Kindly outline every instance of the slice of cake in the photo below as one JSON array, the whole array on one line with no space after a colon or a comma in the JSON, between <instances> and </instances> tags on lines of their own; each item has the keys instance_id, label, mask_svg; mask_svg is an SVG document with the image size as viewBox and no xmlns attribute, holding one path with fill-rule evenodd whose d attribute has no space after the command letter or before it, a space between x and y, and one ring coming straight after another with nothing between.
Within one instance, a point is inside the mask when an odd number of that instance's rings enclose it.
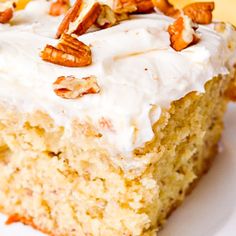
<instances>
[{"instance_id":1,"label":"slice of cake","mask_svg":"<svg viewBox=\"0 0 236 236\"><path fill-rule=\"evenodd\" d=\"M217 145L223 129L223 116L235 83L236 43L236 33L233 26L219 22L211 23L214 3L198 3L186 6L182 11L176 9L166 1L137 1L83 2L79 0L69 9L68 1L49 2L45 0L36 0L29 3L24 10L14 12L15 5L5 5L0 15L0 118L0 211L9 216L8 224L20 221L51 235L62 236L126 236L155 235L171 212L179 205L202 175L207 171L217 151Z\"/></svg>"}]
</instances>

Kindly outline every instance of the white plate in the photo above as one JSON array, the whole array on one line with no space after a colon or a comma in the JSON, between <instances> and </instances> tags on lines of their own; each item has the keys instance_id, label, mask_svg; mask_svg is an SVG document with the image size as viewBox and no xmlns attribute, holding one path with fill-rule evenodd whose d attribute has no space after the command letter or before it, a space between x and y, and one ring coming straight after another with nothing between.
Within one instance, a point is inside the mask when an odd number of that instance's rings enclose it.
<instances>
[{"instance_id":1,"label":"white plate","mask_svg":"<svg viewBox=\"0 0 236 236\"><path fill-rule=\"evenodd\" d=\"M223 150L218 156L213 166L207 175L204 177L195 190L187 199L183 205L175 211L168 221L163 231L158 236L236 236L236 149L236 105L231 104L226 116L226 130L225 130L222 142ZM28 227L21 224L16 224L9 226L4 226L5 217L0 216L0 236L43 236L43 234L37 232Z\"/></svg>"}]
</instances>

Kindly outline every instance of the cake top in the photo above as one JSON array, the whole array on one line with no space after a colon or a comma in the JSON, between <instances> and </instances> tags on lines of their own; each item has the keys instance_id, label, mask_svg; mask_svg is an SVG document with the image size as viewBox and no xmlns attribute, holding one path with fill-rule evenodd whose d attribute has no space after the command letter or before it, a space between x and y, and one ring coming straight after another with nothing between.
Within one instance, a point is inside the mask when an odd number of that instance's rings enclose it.
<instances>
[{"instance_id":1,"label":"cake top","mask_svg":"<svg viewBox=\"0 0 236 236\"><path fill-rule=\"evenodd\" d=\"M227 46L236 38L234 28L226 23L224 32L219 33L214 30L215 24L199 27L198 31L201 38L199 42L180 51L175 51L171 45L168 28L175 20L160 13L132 15L129 20L123 21L110 28L98 30L93 26L89 33L75 37L90 47L92 55L92 62L90 66L76 67L69 67L53 64L42 60L40 53L47 44L55 46L59 43L55 37L58 27L64 16L55 17L48 14L51 3L45 0L36 0L29 3L25 9L16 12L10 24L0 24L0 101L16 106L23 111L30 112L36 110L41 110L47 113L60 125L69 127L73 119L78 119L82 122L93 123L103 137L113 148L113 152L125 154L130 153L136 148L141 146L153 138L152 126L158 120L163 109L168 108L172 102L181 98L192 91L204 92L204 86L207 81L220 74L224 75L229 73L228 68L236 62L236 50ZM92 77L96 79L96 87L94 94L88 94L77 99L65 99L57 95L53 89L53 83L61 76L70 76L78 78Z\"/></svg>"}]
</instances>

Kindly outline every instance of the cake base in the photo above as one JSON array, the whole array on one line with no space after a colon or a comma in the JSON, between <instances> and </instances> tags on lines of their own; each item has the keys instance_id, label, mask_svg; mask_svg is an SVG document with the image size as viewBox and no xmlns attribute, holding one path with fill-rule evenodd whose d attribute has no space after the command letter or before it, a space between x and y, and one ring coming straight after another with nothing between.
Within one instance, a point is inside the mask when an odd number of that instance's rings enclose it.
<instances>
[{"instance_id":1,"label":"cake base","mask_svg":"<svg viewBox=\"0 0 236 236\"><path fill-rule=\"evenodd\" d=\"M15 214L9 216L6 222L6 225L10 225L14 223L19 223L19 222L32 227L37 230L41 231L43 233L53 236L58 236L51 232L47 230L49 229L40 228L35 224L33 218L25 218L23 215L21 216L17 214ZM213 162L218 151L218 146L216 146L212 148L211 154L205 161L207 162L204 164L205 168L203 170L202 168L202 173L199 175L197 179L192 182L186 192L186 196L190 194L192 194L191 193L197 185L203 175L207 173L211 166ZM172 206L167 214L167 219L172 213L172 212L176 210L182 203L182 201L176 201ZM145 235L155 236L157 235L157 231L153 230L155 231L147 232L146 233ZM162 225L159 225L159 229L161 229L163 227L163 223ZM63 235L57 235L60 236L65 236Z\"/></svg>"},{"instance_id":2,"label":"cake base","mask_svg":"<svg viewBox=\"0 0 236 236\"><path fill-rule=\"evenodd\" d=\"M153 127L155 138L143 147L135 150L133 158L143 164L138 169L124 170L114 160L106 149L98 145L96 129L89 125L85 126L77 122L73 122L73 132L69 139L64 127L56 126L53 120L46 114L40 111L32 114L25 114L15 109L10 110L3 104L0 114L0 172L0 211L10 216L7 224L20 221L49 234L57 236L100 235L124 236L155 235L165 222L170 213L181 203L203 174L207 171L217 151L217 145L223 129L223 117L229 99L225 95L234 76L233 71L231 76L214 78L206 84L206 92L201 94L194 92L177 101L173 102L169 110L163 111L162 116Z\"/></svg>"}]
</instances>

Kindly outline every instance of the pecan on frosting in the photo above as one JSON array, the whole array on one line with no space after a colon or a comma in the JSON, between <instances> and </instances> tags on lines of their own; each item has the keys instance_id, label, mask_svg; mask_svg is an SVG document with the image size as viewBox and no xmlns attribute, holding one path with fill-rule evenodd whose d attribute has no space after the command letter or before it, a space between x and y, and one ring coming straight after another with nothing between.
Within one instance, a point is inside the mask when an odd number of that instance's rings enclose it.
<instances>
[{"instance_id":1,"label":"pecan on frosting","mask_svg":"<svg viewBox=\"0 0 236 236\"><path fill-rule=\"evenodd\" d=\"M65 34L63 34L60 40L58 45L56 47L49 45L47 45L41 53L41 58L46 61L49 62L60 65L70 67L79 67L91 65L92 61L91 51L89 47L80 41L73 37L69 35Z\"/></svg>"},{"instance_id":2,"label":"pecan on frosting","mask_svg":"<svg viewBox=\"0 0 236 236\"><path fill-rule=\"evenodd\" d=\"M49 14L52 16L59 16L66 13L68 11L70 4L69 0L57 0L56 2L52 2L49 10Z\"/></svg>"},{"instance_id":3,"label":"pecan on frosting","mask_svg":"<svg viewBox=\"0 0 236 236\"><path fill-rule=\"evenodd\" d=\"M100 89L100 88L97 83L96 78L95 76L91 76L80 79L77 78L73 76L62 76L57 78L57 79L53 84L53 89L57 96L59 96L66 99L76 99L88 94L94 94L99 93Z\"/></svg>"},{"instance_id":4,"label":"pecan on frosting","mask_svg":"<svg viewBox=\"0 0 236 236\"><path fill-rule=\"evenodd\" d=\"M16 9L16 5L15 1L8 1L10 2L0 3L2 6L1 5L0 18L0 23L5 24L5 23L9 23L9 21L13 18L15 7Z\"/></svg>"}]
</instances>

